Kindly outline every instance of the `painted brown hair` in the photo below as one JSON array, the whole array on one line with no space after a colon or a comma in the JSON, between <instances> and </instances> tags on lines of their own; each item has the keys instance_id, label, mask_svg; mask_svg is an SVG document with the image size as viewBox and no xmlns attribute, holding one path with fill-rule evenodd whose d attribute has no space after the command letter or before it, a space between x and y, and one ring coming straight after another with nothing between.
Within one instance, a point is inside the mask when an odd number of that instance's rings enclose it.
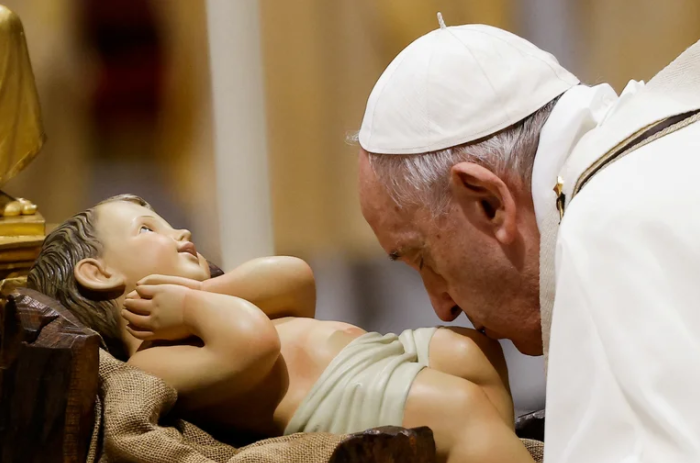
<instances>
[{"instance_id":1,"label":"painted brown hair","mask_svg":"<svg viewBox=\"0 0 700 463\"><path fill-rule=\"evenodd\" d=\"M116 315L115 299L122 294L99 294L91 293L79 285L74 275L75 266L83 259L101 257L102 246L96 234L97 206L117 201L131 202L152 210L154 209L144 200L136 195L124 194L109 198L96 206L78 214L67 220L46 237L39 255L29 273L27 286L55 299L74 314L81 323L99 333L108 351L117 358L124 360L128 357L121 337L119 321Z\"/></svg>"}]
</instances>

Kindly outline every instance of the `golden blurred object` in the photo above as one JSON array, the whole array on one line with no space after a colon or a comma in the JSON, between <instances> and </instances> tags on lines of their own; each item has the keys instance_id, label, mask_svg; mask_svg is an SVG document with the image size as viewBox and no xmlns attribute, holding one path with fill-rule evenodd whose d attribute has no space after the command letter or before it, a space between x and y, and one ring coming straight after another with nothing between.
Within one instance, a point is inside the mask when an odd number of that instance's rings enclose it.
<instances>
[{"instance_id":1,"label":"golden blurred object","mask_svg":"<svg viewBox=\"0 0 700 463\"><path fill-rule=\"evenodd\" d=\"M45 236L46 227L44 217L36 211L33 215L21 215L0 217L0 280L6 278L26 276L40 252ZM0 192L0 204L6 200L5 206L15 204L21 207L21 203Z\"/></svg>"},{"instance_id":2,"label":"golden blurred object","mask_svg":"<svg viewBox=\"0 0 700 463\"><path fill-rule=\"evenodd\" d=\"M40 213L36 212L34 214L28 215L23 215L17 214L13 216L8 216L0 217L0 243L3 238L29 237L33 239L36 237L44 238L46 229L44 217Z\"/></svg>"},{"instance_id":3,"label":"golden blurred object","mask_svg":"<svg viewBox=\"0 0 700 463\"><path fill-rule=\"evenodd\" d=\"M46 230L45 221L42 215L38 212L35 204L23 198L15 198L0 190L0 224L0 245L3 239L21 237L34 239L39 238L43 239Z\"/></svg>"},{"instance_id":4,"label":"golden blurred object","mask_svg":"<svg viewBox=\"0 0 700 463\"><path fill-rule=\"evenodd\" d=\"M21 214L24 215L32 215L36 213L37 211L37 207L35 204L28 200L23 198L17 198L17 200L21 205Z\"/></svg>"},{"instance_id":5,"label":"golden blurred object","mask_svg":"<svg viewBox=\"0 0 700 463\"><path fill-rule=\"evenodd\" d=\"M560 221L562 221L565 210L565 203L566 201L563 187L564 183L562 177L558 176L556 185L554 186L553 190L557 196L556 202L556 206L560 216Z\"/></svg>"},{"instance_id":6,"label":"golden blurred object","mask_svg":"<svg viewBox=\"0 0 700 463\"><path fill-rule=\"evenodd\" d=\"M39 152L45 140L37 92L23 28L20 18L6 7L0 5L0 97L0 187L28 165ZM0 278L20 277L27 274L41 247L45 234L45 220L37 211L37 206L30 201L22 198L18 199L0 191L0 263Z\"/></svg>"},{"instance_id":7,"label":"golden blurred object","mask_svg":"<svg viewBox=\"0 0 700 463\"><path fill-rule=\"evenodd\" d=\"M0 279L13 277L26 276L41 250L42 244L44 239L44 235L18 235L16 236L0 236ZM0 223L5 228L11 227L11 218L4 218ZM34 220L37 216L29 216ZM25 217L20 217L19 220L27 218ZM10 232L16 231L11 228Z\"/></svg>"},{"instance_id":8,"label":"golden blurred object","mask_svg":"<svg viewBox=\"0 0 700 463\"><path fill-rule=\"evenodd\" d=\"M22 208L21 213L23 215L32 215L36 214L37 210L37 206L35 204L31 203L26 203L28 204L22 204Z\"/></svg>"},{"instance_id":9,"label":"golden blurred object","mask_svg":"<svg viewBox=\"0 0 700 463\"><path fill-rule=\"evenodd\" d=\"M29 57L22 23L18 16L6 7L0 5L0 64L0 187L25 168L38 153L43 145L45 138L35 81Z\"/></svg>"},{"instance_id":10,"label":"golden blurred object","mask_svg":"<svg viewBox=\"0 0 700 463\"><path fill-rule=\"evenodd\" d=\"M10 201L5 207L2 213L3 217L15 217L21 215L22 206L20 202L16 201Z\"/></svg>"}]
</instances>

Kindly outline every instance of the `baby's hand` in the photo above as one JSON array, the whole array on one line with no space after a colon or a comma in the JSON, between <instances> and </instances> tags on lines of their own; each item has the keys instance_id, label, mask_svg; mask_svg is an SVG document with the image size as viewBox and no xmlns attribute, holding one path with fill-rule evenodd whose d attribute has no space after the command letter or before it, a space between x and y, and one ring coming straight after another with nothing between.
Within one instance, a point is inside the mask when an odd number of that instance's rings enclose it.
<instances>
[{"instance_id":1,"label":"baby's hand","mask_svg":"<svg viewBox=\"0 0 700 463\"><path fill-rule=\"evenodd\" d=\"M136 290L128 295L123 303L126 310L122 310L122 316L128 321L127 330L135 337L142 340L181 340L192 336L191 332L184 322L184 315L186 294L191 290L183 285L169 284L160 284L158 285L138 285Z\"/></svg>"},{"instance_id":2,"label":"baby's hand","mask_svg":"<svg viewBox=\"0 0 700 463\"><path fill-rule=\"evenodd\" d=\"M137 286L150 285L177 285L184 286L191 289L200 290L202 285L200 281L195 280L182 277L163 275L153 274L146 277L137 282Z\"/></svg>"}]
</instances>

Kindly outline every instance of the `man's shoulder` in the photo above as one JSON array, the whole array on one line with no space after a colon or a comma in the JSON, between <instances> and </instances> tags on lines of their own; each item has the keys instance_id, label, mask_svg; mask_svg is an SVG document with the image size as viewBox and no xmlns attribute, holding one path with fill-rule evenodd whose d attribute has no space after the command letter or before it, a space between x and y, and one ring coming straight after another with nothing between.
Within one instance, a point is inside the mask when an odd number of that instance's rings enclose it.
<instances>
[{"instance_id":1,"label":"man's shoulder","mask_svg":"<svg viewBox=\"0 0 700 463\"><path fill-rule=\"evenodd\" d=\"M568 206L559 233L565 235L578 234L583 230L598 229L606 233L618 233L621 229L668 222L670 226L700 225L700 184L697 177L700 170L700 123L696 123L684 129L655 141L616 161L595 175Z\"/></svg>"},{"instance_id":2,"label":"man's shoulder","mask_svg":"<svg viewBox=\"0 0 700 463\"><path fill-rule=\"evenodd\" d=\"M561 174L564 178L577 177L607 153L626 140L632 139L636 134L658 122L700 109L700 79L696 78L700 73L700 41L689 48L668 66L661 71L645 85L632 80L619 99L608 112L601 123L582 138L572 152Z\"/></svg>"}]
</instances>

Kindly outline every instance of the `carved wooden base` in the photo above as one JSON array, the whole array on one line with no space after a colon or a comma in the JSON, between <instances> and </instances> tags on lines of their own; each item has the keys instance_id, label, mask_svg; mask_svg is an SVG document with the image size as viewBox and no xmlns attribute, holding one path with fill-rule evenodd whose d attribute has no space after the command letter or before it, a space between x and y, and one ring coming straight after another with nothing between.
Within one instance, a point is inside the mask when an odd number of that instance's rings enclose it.
<instances>
[{"instance_id":1,"label":"carved wooden base","mask_svg":"<svg viewBox=\"0 0 700 463\"><path fill-rule=\"evenodd\" d=\"M97 391L98 371L98 337L78 323L73 316L54 301L38 293L22 288L23 293L30 293L31 297L19 294L11 296L0 310L0 460L4 463L35 463L70 462L81 463L85 461L94 419L94 404Z\"/></svg>"},{"instance_id":2,"label":"carved wooden base","mask_svg":"<svg viewBox=\"0 0 700 463\"><path fill-rule=\"evenodd\" d=\"M80 325L72 314L55 301L32 290L20 288L9 297L0 311L0 463L83 463L85 459L93 427L95 397L97 393L99 360L98 353L99 342L96 334ZM329 461L333 463L391 463L395 462L418 463L435 463L435 446L432 433L428 428L407 429L387 427L364 431L350 436L341 443Z\"/></svg>"},{"instance_id":3,"label":"carved wooden base","mask_svg":"<svg viewBox=\"0 0 700 463\"><path fill-rule=\"evenodd\" d=\"M432 430L426 427L411 429L395 427L382 427L354 434L348 438L338 447L328 463L392 463L396 462L419 463L435 463L436 453Z\"/></svg>"},{"instance_id":4,"label":"carved wooden base","mask_svg":"<svg viewBox=\"0 0 700 463\"><path fill-rule=\"evenodd\" d=\"M544 442L545 420L545 410L539 410L519 417L518 418L515 423L516 434L522 439L532 439Z\"/></svg>"}]
</instances>

